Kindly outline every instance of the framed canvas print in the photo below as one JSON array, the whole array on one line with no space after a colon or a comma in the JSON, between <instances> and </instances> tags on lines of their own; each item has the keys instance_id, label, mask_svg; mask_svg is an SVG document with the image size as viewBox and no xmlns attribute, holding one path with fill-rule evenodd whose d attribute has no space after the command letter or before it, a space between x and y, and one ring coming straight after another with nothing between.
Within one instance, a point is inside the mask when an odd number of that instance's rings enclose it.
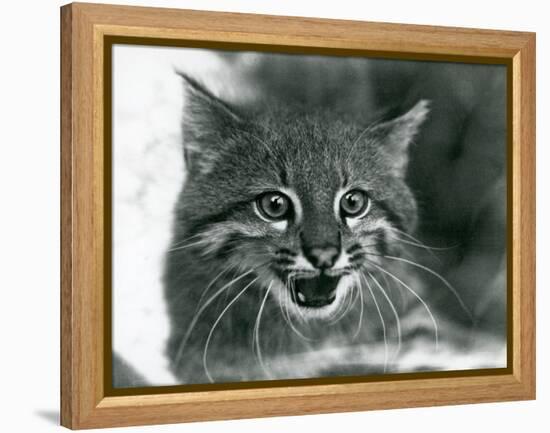
<instances>
[{"instance_id":1,"label":"framed canvas print","mask_svg":"<svg viewBox=\"0 0 550 433\"><path fill-rule=\"evenodd\" d=\"M61 160L62 164L62 341L62 423L70 429L528 399L535 398L535 162L535 35L527 33L71 3L61 8L62 90Z\"/></svg>"}]
</instances>

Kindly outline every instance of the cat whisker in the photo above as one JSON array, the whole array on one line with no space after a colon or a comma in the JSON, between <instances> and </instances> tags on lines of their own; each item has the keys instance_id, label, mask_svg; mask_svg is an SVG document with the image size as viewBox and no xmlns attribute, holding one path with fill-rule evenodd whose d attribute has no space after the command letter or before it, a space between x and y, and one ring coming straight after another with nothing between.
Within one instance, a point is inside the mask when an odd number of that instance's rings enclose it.
<instances>
[{"instance_id":1,"label":"cat whisker","mask_svg":"<svg viewBox=\"0 0 550 433\"><path fill-rule=\"evenodd\" d=\"M209 290L221 276L237 265L233 263L231 263L226 267L219 273L213 278L203 291L199 300L196 307L195 312L198 310L204 299Z\"/></svg>"},{"instance_id":2,"label":"cat whisker","mask_svg":"<svg viewBox=\"0 0 550 433\"><path fill-rule=\"evenodd\" d=\"M288 309L288 300L286 303L286 322L294 333L303 340L306 341L311 342L315 340L311 338L306 336L302 333L302 332L297 329L292 320L290 313Z\"/></svg>"},{"instance_id":3,"label":"cat whisker","mask_svg":"<svg viewBox=\"0 0 550 433\"><path fill-rule=\"evenodd\" d=\"M204 233L200 232L198 233L197 233L184 239L178 241L171 245L174 247L181 245L193 239L204 235L202 234Z\"/></svg>"},{"instance_id":4,"label":"cat whisker","mask_svg":"<svg viewBox=\"0 0 550 433\"><path fill-rule=\"evenodd\" d=\"M392 360L394 360L400 352L402 343L402 336L400 318L398 313L393 303L384 289L378 280L374 276L372 273L368 272L368 274L374 282L381 292L385 298L392 311L396 321L397 332L398 342L397 348L392 356Z\"/></svg>"},{"instance_id":5,"label":"cat whisker","mask_svg":"<svg viewBox=\"0 0 550 433\"><path fill-rule=\"evenodd\" d=\"M357 244L354 248L350 248L351 252L347 251L350 257L349 260L352 261L360 259L363 257L365 252L367 252L369 247L374 247L378 245L374 244L366 244L368 245L361 244Z\"/></svg>"},{"instance_id":6,"label":"cat whisker","mask_svg":"<svg viewBox=\"0 0 550 433\"><path fill-rule=\"evenodd\" d=\"M374 266L380 271L386 274L392 278L404 287L423 305L427 312L432 322L434 330L435 338L435 347L437 351L439 346L439 341L438 326L435 318L427 304L418 293L396 276L382 267L376 264L375 262L369 261L370 264Z\"/></svg>"},{"instance_id":7,"label":"cat whisker","mask_svg":"<svg viewBox=\"0 0 550 433\"><path fill-rule=\"evenodd\" d=\"M217 326L225 314L229 309L241 296L247 289L259 279L259 277L256 277L241 290L227 305L222 311L212 326L206 340L203 352L203 367L206 375L209 381L213 383L214 381L208 369L207 362L207 358L209 346L212 336Z\"/></svg>"},{"instance_id":8,"label":"cat whisker","mask_svg":"<svg viewBox=\"0 0 550 433\"><path fill-rule=\"evenodd\" d=\"M222 275L234 268L242 265L230 262L228 266L226 267L218 274L210 282L203 291L198 301L195 309L195 313L196 313L211 287L220 279ZM185 291L181 291L180 295L177 295L173 302L178 302L181 296L187 295ZM227 254L231 253L239 248L238 247L234 247L226 251ZM256 254L256 257L270 257L266 254ZM260 264L257 268L262 266L264 264Z\"/></svg>"},{"instance_id":9,"label":"cat whisker","mask_svg":"<svg viewBox=\"0 0 550 433\"><path fill-rule=\"evenodd\" d=\"M291 326L287 317L287 313L285 305L286 301L286 297L284 301L281 298L279 301L279 305L281 313L281 315L285 323L290 328ZM301 334L300 337L302 337Z\"/></svg>"},{"instance_id":10,"label":"cat whisker","mask_svg":"<svg viewBox=\"0 0 550 433\"><path fill-rule=\"evenodd\" d=\"M449 248L441 247L431 247L411 241L401 238L393 234L392 233L391 238L408 245L415 246L413 247L424 249L430 252L433 256L439 260L441 259L432 253L435 251L446 251L451 249L454 247L447 247Z\"/></svg>"},{"instance_id":11,"label":"cat whisker","mask_svg":"<svg viewBox=\"0 0 550 433\"><path fill-rule=\"evenodd\" d=\"M362 288L360 282L361 281L356 281L359 283L357 289L355 289L359 292L360 300L360 311L357 328L353 335L352 339L355 340L359 334L362 326L362 322L364 311L364 298Z\"/></svg>"},{"instance_id":12,"label":"cat whisker","mask_svg":"<svg viewBox=\"0 0 550 433\"><path fill-rule=\"evenodd\" d=\"M229 271L231 268L236 266L236 264L230 264L230 265L220 272L208 285L203 291L195 309L194 313L196 313L200 306L208 291L215 282L221 275L227 271ZM188 294L187 291L183 290L178 294L177 294L173 301L174 303L179 302L180 298Z\"/></svg>"},{"instance_id":13,"label":"cat whisker","mask_svg":"<svg viewBox=\"0 0 550 433\"><path fill-rule=\"evenodd\" d=\"M392 291L396 290L399 296L400 304L402 310L407 310L409 301L408 297L405 297L404 293L400 285L396 285L391 281L389 280L387 275L386 274L382 274L382 278L384 279L385 287L389 290L387 291Z\"/></svg>"},{"instance_id":14,"label":"cat whisker","mask_svg":"<svg viewBox=\"0 0 550 433\"><path fill-rule=\"evenodd\" d=\"M403 239L393 234L390 234L391 238L397 241L400 243L423 249L427 251L437 262L442 263L442 262L441 258L436 255L433 248L427 247L417 243ZM412 255L408 252L409 251L404 250L402 250L406 252L409 257ZM394 245L397 243L395 242L389 242L389 243Z\"/></svg>"},{"instance_id":15,"label":"cat whisker","mask_svg":"<svg viewBox=\"0 0 550 433\"><path fill-rule=\"evenodd\" d=\"M417 238L404 231L394 227L389 227L389 230L396 232L409 239L408 241L404 240L393 235L393 237L405 243L422 248L429 250L438 251L445 251L457 248L459 246L458 244L447 247L441 247L429 246L427 245Z\"/></svg>"},{"instance_id":16,"label":"cat whisker","mask_svg":"<svg viewBox=\"0 0 550 433\"><path fill-rule=\"evenodd\" d=\"M388 364L388 346L386 326L384 318L382 312L372 289L367 279L363 274L359 274L362 278L364 282L365 282L373 300L374 304L379 316L381 322L383 334L384 348L384 368L383 372L386 373Z\"/></svg>"},{"instance_id":17,"label":"cat whisker","mask_svg":"<svg viewBox=\"0 0 550 433\"><path fill-rule=\"evenodd\" d=\"M220 295L226 290L234 284L243 278L249 275L259 268L261 266L257 266L257 267L249 270L243 273L226 284L219 289L205 302L195 314L189 325L187 330L181 342L175 357L175 366L179 365L186 344L200 317L207 307Z\"/></svg>"},{"instance_id":18,"label":"cat whisker","mask_svg":"<svg viewBox=\"0 0 550 433\"><path fill-rule=\"evenodd\" d=\"M355 292L355 287L352 287L352 290L346 292L344 301L342 301L341 305L333 315L335 317L330 321L328 322L331 326L343 319L349 312L352 308L356 301L358 297Z\"/></svg>"},{"instance_id":19,"label":"cat whisker","mask_svg":"<svg viewBox=\"0 0 550 433\"><path fill-rule=\"evenodd\" d=\"M302 273L300 272L290 272L287 277L286 287L287 289L286 291L288 295L288 301L287 306L292 305L291 302L296 302L295 295L296 297L295 286L295 282L293 277ZM297 310L299 314L300 318L302 322L307 322L302 311L299 307Z\"/></svg>"},{"instance_id":20,"label":"cat whisker","mask_svg":"<svg viewBox=\"0 0 550 433\"><path fill-rule=\"evenodd\" d=\"M384 254L369 252L366 251L362 254L367 255L379 257L387 257Z\"/></svg>"},{"instance_id":21,"label":"cat whisker","mask_svg":"<svg viewBox=\"0 0 550 433\"><path fill-rule=\"evenodd\" d=\"M271 373L264 364L262 354L260 342L260 327L261 317L267 300L273 284L273 280L272 279L262 300L257 316L254 327L253 334L253 346L255 349L257 358L261 368L269 379L272 379L272 375Z\"/></svg>"},{"instance_id":22,"label":"cat whisker","mask_svg":"<svg viewBox=\"0 0 550 433\"><path fill-rule=\"evenodd\" d=\"M205 239L203 239L189 244L185 244L185 245L169 249L167 252L169 253L182 250L193 247L198 245L207 244L209 243L209 241Z\"/></svg>"},{"instance_id":23,"label":"cat whisker","mask_svg":"<svg viewBox=\"0 0 550 433\"><path fill-rule=\"evenodd\" d=\"M436 255L433 251L444 250L448 248L443 248L439 249L434 247L429 247L424 244L415 242L400 238L394 233L389 232L389 236L396 242L388 241L385 236L377 234L371 235L378 239L382 239L386 243L390 245L396 245L400 243L413 246L427 250L430 255L437 261L441 264L441 258ZM377 246L377 244L372 244L368 245L363 245L363 251L367 252L366 249L371 246ZM388 227L389 230L399 230L399 234L400 233L406 233L400 231L401 230L392 227ZM403 248L402 253L406 254L410 256L410 252Z\"/></svg>"},{"instance_id":24,"label":"cat whisker","mask_svg":"<svg viewBox=\"0 0 550 433\"><path fill-rule=\"evenodd\" d=\"M414 261L398 257L392 256L384 256L385 258L402 262L406 263L419 268L433 275L441 281L448 288L458 301L463 310L468 316L473 324L475 324L475 320L472 314L465 304L457 291L445 278L435 271L425 266Z\"/></svg>"},{"instance_id":25,"label":"cat whisker","mask_svg":"<svg viewBox=\"0 0 550 433\"><path fill-rule=\"evenodd\" d=\"M285 286L285 293L279 303L281 308L282 315L285 321L292 331L299 337L303 340L310 342L315 340L306 336L301 332L297 329L292 320L289 309L290 302L292 302L290 297L289 290L288 286Z\"/></svg>"},{"instance_id":26,"label":"cat whisker","mask_svg":"<svg viewBox=\"0 0 550 433\"><path fill-rule=\"evenodd\" d=\"M362 249L370 247L377 246L377 244L375 243L371 243L373 244L362 244L360 245L361 249Z\"/></svg>"},{"instance_id":27,"label":"cat whisker","mask_svg":"<svg viewBox=\"0 0 550 433\"><path fill-rule=\"evenodd\" d=\"M346 308L342 314L343 317L345 317L353 307L358 299L360 298L360 291L358 287L352 286L352 289L348 291L346 295L349 299L349 301Z\"/></svg>"}]
</instances>

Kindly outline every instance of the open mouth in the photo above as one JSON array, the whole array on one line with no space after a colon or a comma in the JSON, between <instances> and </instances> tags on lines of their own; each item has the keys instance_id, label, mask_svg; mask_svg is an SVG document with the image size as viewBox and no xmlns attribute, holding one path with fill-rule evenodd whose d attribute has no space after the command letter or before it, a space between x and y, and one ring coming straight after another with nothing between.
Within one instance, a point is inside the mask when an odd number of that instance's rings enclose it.
<instances>
[{"instance_id":1,"label":"open mouth","mask_svg":"<svg viewBox=\"0 0 550 433\"><path fill-rule=\"evenodd\" d=\"M315 276L305 276L295 277L291 286L293 301L299 306L311 308L319 308L324 307L333 303L336 297L336 290L341 276L329 276L322 273Z\"/></svg>"}]
</instances>

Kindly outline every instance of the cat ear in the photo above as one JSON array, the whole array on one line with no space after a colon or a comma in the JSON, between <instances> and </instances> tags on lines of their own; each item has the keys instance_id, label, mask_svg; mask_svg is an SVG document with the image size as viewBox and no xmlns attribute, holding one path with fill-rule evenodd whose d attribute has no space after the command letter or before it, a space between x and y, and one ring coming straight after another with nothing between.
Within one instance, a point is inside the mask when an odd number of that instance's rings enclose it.
<instances>
[{"instance_id":1,"label":"cat ear","mask_svg":"<svg viewBox=\"0 0 550 433\"><path fill-rule=\"evenodd\" d=\"M219 98L215 96L195 79L180 71L175 71L184 79L185 101L183 124L183 130L184 154L187 170L192 171L198 170L204 173L210 171L227 137L236 125L244 121L234 108Z\"/></svg>"},{"instance_id":2,"label":"cat ear","mask_svg":"<svg viewBox=\"0 0 550 433\"><path fill-rule=\"evenodd\" d=\"M390 162L394 169L396 174L404 177L409 158L408 149L410 144L415 136L418 132L421 125L426 119L429 112L429 100L420 100L414 107L404 114L394 119L382 123L372 128L370 135L377 142L382 144L384 150L389 154Z\"/></svg>"}]
</instances>

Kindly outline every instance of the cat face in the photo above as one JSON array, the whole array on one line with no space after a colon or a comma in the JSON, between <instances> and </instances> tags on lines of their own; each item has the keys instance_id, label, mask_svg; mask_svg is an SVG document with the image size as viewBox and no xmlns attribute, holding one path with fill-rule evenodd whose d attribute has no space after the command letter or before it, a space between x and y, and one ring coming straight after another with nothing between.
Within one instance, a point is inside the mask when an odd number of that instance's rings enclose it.
<instances>
[{"instance_id":1,"label":"cat face","mask_svg":"<svg viewBox=\"0 0 550 433\"><path fill-rule=\"evenodd\" d=\"M423 100L401 117L368 127L351 121L339 120L330 113L302 113L297 109L272 108L263 112L245 115L214 96L191 78L183 76L186 82L187 99L184 123L184 148L187 176L179 215L186 234L195 237L198 256L218 260L255 276L258 284L266 288L276 297L287 312L309 320L324 319L335 320L346 311L346 307L361 289L363 270L374 270L380 256L393 249L392 234L394 230L410 231L416 223L416 203L404 179L408 156L408 146L427 113L427 103Z\"/></svg>"}]
</instances>

